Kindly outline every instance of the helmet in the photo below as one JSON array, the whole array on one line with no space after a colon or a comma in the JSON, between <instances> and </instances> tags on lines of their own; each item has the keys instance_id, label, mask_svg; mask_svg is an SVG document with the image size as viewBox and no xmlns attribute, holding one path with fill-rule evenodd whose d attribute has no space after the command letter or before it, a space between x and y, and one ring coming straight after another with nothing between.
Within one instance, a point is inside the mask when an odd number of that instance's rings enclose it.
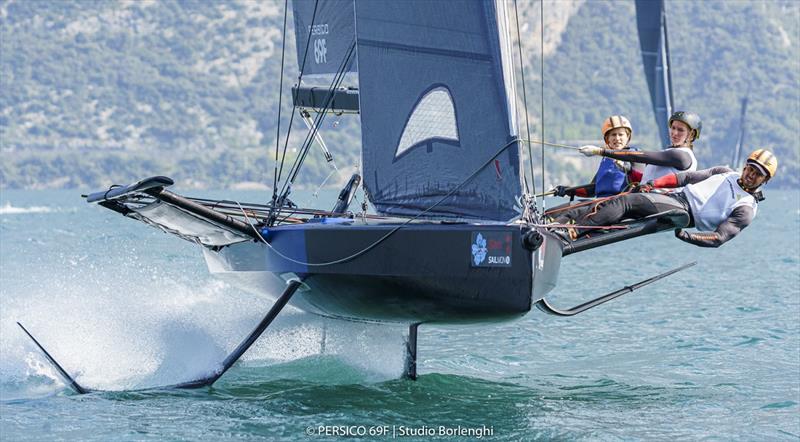
<instances>
[{"instance_id":1,"label":"helmet","mask_svg":"<svg viewBox=\"0 0 800 442\"><path fill-rule=\"evenodd\" d=\"M604 140L607 133L612 130L618 128L623 128L627 129L629 138L632 136L632 127L630 122L625 116L619 115L613 115L608 118L603 122L602 129L602 133Z\"/></svg>"},{"instance_id":2,"label":"helmet","mask_svg":"<svg viewBox=\"0 0 800 442\"><path fill-rule=\"evenodd\" d=\"M680 121L686 124L693 132L693 137L691 141L699 139L702 126L702 122L698 114L692 112L678 111L673 113L668 122L668 126L670 128L673 121Z\"/></svg>"},{"instance_id":3,"label":"helmet","mask_svg":"<svg viewBox=\"0 0 800 442\"><path fill-rule=\"evenodd\" d=\"M751 153L746 161L746 164L753 164L763 173L765 171L769 179L773 178L777 170L778 162L774 154L765 149L757 149Z\"/></svg>"}]
</instances>

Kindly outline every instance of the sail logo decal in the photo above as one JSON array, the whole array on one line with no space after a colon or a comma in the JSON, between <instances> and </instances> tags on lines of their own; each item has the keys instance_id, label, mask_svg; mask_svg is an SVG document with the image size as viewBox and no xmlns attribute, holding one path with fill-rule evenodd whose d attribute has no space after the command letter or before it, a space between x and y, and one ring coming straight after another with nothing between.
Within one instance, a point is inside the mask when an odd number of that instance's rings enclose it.
<instances>
[{"instance_id":1,"label":"sail logo decal","mask_svg":"<svg viewBox=\"0 0 800 442\"><path fill-rule=\"evenodd\" d=\"M472 232L471 243L471 258L470 263L472 267L510 267L512 263L512 234L507 232Z\"/></svg>"},{"instance_id":2,"label":"sail logo decal","mask_svg":"<svg viewBox=\"0 0 800 442\"><path fill-rule=\"evenodd\" d=\"M326 38L315 38L313 46L314 52L314 59L316 64L322 64L327 63L327 43ZM326 35L329 33L329 25L326 23L308 27L310 35L316 37Z\"/></svg>"},{"instance_id":3,"label":"sail logo decal","mask_svg":"<svg viewBox=\"0 0 800 442\"><path fill-rule=\"evenodd\" d=\"M438 85L428 90L417 102L407 120L396 149L395 159L416 147L426 145L430 152L432 141L442 141L456 145L459 141L454 102L449 91L444 85Z\"/></svg>"},{"instance_id":4,"label":"sail logo decal","mask_svg":"<svg viewBox=\"0 0 800 442\"><path fill-rule=\"evenodd\" d=\"M487 243L486 239L479 233L478 233L476 238L474 238L471 249L472 251L472 260L473 264L477 266L481 264L485 259L488 251L486 247Z\"/></svg>"}]
</instances>

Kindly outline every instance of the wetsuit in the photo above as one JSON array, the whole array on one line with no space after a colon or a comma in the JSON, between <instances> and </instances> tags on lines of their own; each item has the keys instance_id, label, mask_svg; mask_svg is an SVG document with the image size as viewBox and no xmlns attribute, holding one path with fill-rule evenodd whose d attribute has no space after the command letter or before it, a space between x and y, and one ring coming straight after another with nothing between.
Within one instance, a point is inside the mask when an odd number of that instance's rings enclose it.
<instances>
[{"instance_id":1,"label":"wetsuit","mask_svg":"<svg viewBox=\"0 0 800 442\"><path fill-rule=\"evenodd\" d=\"M619 150L603 149L602 157L605 157L635 163L643 163L647 165L641 178L642 182L656 179L671 173L675 173L683 171L695 171L697 168L697 161L691 148L685 147L672 147L656 152L649 152L630 150Z\"/></svg>"},{"instance_id":2,"label":"wetsuit","mask_svg":"<svg viewBox=\"0 0 800 442\"><path fill-rule=\"evenodd\" d=\"M704 232L690 233L676 229L676 236L683 241L703 247L718 247L734 237L751 223L757 212L757 201L751 194L742 189L738 182L740 174L726 167L720 166L704 170L668 175L654 181L653 186L662 188L685 187L679 192L661 194L657 193L632 193L568 211L559 216L559 222L574 220L577 225L590 226L611 225L630 218L637 219L671 210L684 211L690 216L691 224ZM582 229L579 233L584 235L591 232L587 229Z\"/></svg>"}]
</instances>

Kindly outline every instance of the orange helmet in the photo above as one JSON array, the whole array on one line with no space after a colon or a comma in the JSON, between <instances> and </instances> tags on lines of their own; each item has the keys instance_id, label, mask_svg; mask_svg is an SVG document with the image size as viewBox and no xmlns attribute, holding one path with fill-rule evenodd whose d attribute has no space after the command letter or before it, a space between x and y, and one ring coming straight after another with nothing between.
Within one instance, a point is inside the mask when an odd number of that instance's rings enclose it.
<instances>
[{"instance_id":1,"label":"orange helmet","mask_svg":"<svg viewBox=\"0 0 800 442\"><path fill-rule=\"evenodd\" d=\"M632 136L632 126L629 120L625 116L619 115L614 115L607 118L603 123L602 128L602 132L603 138L605 141L606 134L610 131L617 128L623 128L627 129L628 134L629 138L629 143Z\"/></svg>"}]
</instances>

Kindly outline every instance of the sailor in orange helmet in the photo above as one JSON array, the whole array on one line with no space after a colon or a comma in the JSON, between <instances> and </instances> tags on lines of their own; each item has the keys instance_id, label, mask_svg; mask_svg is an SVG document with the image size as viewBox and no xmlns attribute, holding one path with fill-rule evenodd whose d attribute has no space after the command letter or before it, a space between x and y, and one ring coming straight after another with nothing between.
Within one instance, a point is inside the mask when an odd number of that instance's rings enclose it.
<instances>
[{"instance_id":1,"label":"sailor in orange helmet","mask_svg":"<svg viewBox=\"0 0 800 442\"><path fill-rule=\"evenodd\" d=\"M553 189L553 195L558 196L601 197L615 195L625 190L630 183L640 182L642 177L642 169L635 169L630 163L608 157L610 158L603 158L591 183L575 187L557 186ZM615 152L632 151L638 150L629 146L632 136L633 130L629 119L621 115L614 115L607 118L603 123L601 130L607 149Z\"/></svg>"}]
</instances>

